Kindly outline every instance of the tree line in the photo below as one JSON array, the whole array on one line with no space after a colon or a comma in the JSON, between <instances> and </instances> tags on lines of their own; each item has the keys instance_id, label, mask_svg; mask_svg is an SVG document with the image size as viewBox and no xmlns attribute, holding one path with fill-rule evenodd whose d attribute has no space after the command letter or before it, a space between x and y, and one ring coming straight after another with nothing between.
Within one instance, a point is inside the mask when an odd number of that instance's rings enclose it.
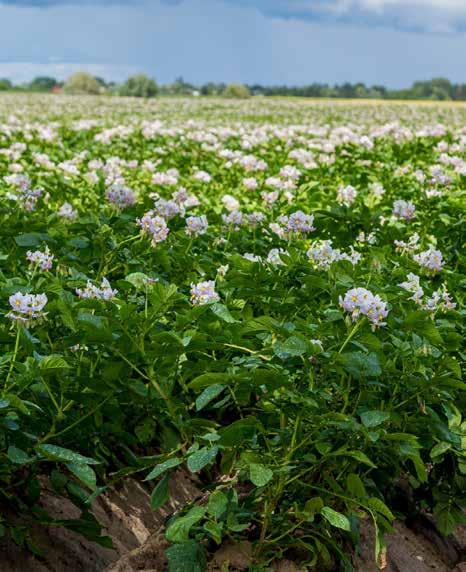
<instances>
[{"instance_id":1,"label":"tree line","mask_svg":"<svg viewBox=\"0 0 466 572\"><path fill-rule=\"evenodd\" d=\"M466 101L466 84L454 83L445 78L435 78L430 80L414 82L410 88L402 89L390 89L381 85L369 86L363 83L346 83L331 85L323 83L313 83L301 86L274 85L268 86L259 84L245 85L237 83L232 84L209 82L202 85L194 85L179 77L172 83L160 85L153 79L144 74L132 76L122 83L108 82L100 77L96 77L84 72L78 72L62 83L53 77L43 76L37 77L28 83L16 85L7 79L0 79L0 91L39 92L61 92L73 94L101 94L150 98L159 95L198 96L221 96L235 98L246 98L252 96L284 96L322 98L383 99L393 100L400 99Z\"/></svg>"}]
</instances>

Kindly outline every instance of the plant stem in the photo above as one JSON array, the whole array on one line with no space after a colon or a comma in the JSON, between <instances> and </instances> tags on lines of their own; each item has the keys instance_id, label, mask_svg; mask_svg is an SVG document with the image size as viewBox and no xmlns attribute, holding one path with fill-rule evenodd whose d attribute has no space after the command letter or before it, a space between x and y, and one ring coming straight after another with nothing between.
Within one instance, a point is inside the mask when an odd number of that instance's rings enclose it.
<instances>
[{"instance_id":1,"label":"plant stem","mask_svg":"<svg viewBox=\"0 0 466 572\"><path fill-rule=\"evenodd\" d=\"M341 353L355 334L356 332L359 328L362 322L363 321L358 321L350 332L349 334L340 348L337 354L341 354Z\"/></svg>"},{"instance_id":2,"label":"plant stem","mask_svg":"<svg viewBox=\"0 0 466 572\"><path fill-rule=\"evenodd\" d=\"M38 442L41 444L46 441L52 438L62 435L70 430L74 428L78 425L83 421L92 415L110 399L113 395L109 395L101 402L82 417L67 427L55 434L55 419L51 431Z\"/></svg>"},{"instance_id":3,"label":"plant stem","mask_svg":"<svg viewBox=\"0 0 466 572\"><path fill-rule=\"evenodd\" d=\"M16 326L17 329L14 350L13 355L11 360L8 373L5 381L4 388L4 392L7 389L9 380L13 371L14 366L16 359L19 347L20 331L20 327L18 323Z\"/></svg>"}]
</instances>

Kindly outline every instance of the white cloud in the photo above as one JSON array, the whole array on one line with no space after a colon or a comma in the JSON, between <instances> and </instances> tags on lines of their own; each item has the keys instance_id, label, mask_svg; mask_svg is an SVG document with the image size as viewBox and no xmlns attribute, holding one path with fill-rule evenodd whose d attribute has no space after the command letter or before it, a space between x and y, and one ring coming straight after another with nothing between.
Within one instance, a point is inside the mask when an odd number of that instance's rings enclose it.
<instances>
[{"instance_id":1,"label":"white cloud","mask_svg":"<svg viewBox=\"0 0 466 572\"><path fill-rule=\"evenodd\" d=\"M283 18L352 22L367 25L378 25L401 29L406 29L430 32L454 32L466 28L466 0L226 0L232 3L238 3L248 6L255 7L263 13L274 17Z\"/></svg>"},{"instance_id":2,"label":"white cloud","mask_svg":"<svg viewBox=\"0 0 466 572\"><path fill-rule=\"evenodd\" d=\"M308 20L320 20L362 24L369 27L374 25L402 29L430 32L454 32L466 29L466 0L213 0L219 5L227 3L234 6L245 6L258 9L263 15L285 19ZM0 0L0 5L19 7L53 8L59 6L103 6L111 9L115 6L126 7L143 7L147 9L155 5L165 4L176 10L180 4L193 4L195 0ZM205 0L205 5L211 4Z\"/></svg>"}]
</instances>

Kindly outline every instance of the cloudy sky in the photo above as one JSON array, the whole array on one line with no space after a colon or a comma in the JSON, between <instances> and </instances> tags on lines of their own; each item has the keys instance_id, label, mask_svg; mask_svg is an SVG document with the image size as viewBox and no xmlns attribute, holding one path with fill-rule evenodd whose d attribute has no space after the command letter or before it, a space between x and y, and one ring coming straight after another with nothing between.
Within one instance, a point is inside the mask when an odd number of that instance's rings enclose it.
<instances>
[{"instance_id":1,"label":"cloudy sky","mask_svg":"<svg viewBox=\"0 0 466 572\"><path fill-rule=\"evenodd\" d=\"M408 86L414 80L445 76L454 81L466 82L466 0L0 0L0 77L8 77L17 82L26 81L37 75L51 75L62 79L78 69L85 69L109 79L120 80L137 71L142 71L154 76L163 84L179 76L197 84L211 80L271 84L304 84L316 81L334 83L363 81L370 84L383 84L393 87Z\"/></svg>"}]
</instances>

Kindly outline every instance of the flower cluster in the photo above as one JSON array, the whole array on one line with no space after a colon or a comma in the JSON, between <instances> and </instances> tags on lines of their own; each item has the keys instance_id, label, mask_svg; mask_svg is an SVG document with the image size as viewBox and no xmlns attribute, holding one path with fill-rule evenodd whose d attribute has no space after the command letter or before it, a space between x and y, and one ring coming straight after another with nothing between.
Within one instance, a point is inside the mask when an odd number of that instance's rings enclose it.
<instances>
[{"instance_id":1,"label":"flower cluster","mask_svg":"<svg viewBox=\"0 0 466 572\"><path fill-rule=\"evenodd\" d=\"M332 263L342 260L348 260L354 267L360 260L361 254L355 251L353 247L350 247L350 254L344 253L339 249L333 249L331 240L326 240L322 241L315 242L308 250L307 253L308 258L312 261L317 268L322 269L328 269Z\"/></svg>"},{"instance_id":2,"label":"flower cluster","mask_svg":"<svg viewBox=\"0 0 466 572\"><path fill-rule=\"evenodd\" d=\"M354 202L358 194L356 189L353 186L349 185L345 187L341 186L338 190L337 195L337 202L344 205L349 206Z\"/></svg>"},{"instance_id":3,"label":"flower cluster","mask_svg":"<svg viewBox=\"0 0 466 572\"><path fill-rule=\"evenodd\" d=\"M431 245L427 250L413 256L413 260L423 267L427 269L431 273L436 273L441 271L444 263L442 253Z\"/></svg>"},{"instance_id":4,"label":"flower cluster","mask_svg":"<svg viewBox=\"0 0 466 572\"><path fill-rule=\"evenodd\" d=\"M420 285L420 277L413 273L409 273L405 282L399 284L400 287L412 294L413 295L409 298L421 306L423 300L424 292L423 288Z\"/></svg>"},{"instance_id":5,"label":"flower cluster","mask_svg":"<svg viewBox=\"0 0 466 572\"><path fill-rule=\"evenodd\" d=\"M346 312L350 313L353 321L364 315L368 318L374 328L386 325L384 321L388 314L385 302L377 295L362 287L358 287L347 291L344 297L339 296L339 301L340 305Z\"/></svg>"},{"instance_id":6,"label":"flower cluster","mask_svg":"<svg viewBox=\"0 0 466 572\"><path fill-rule=\"evenodd\" d=\"M131 206L135 204L136 200L135 194L133 190L124 186L120 184L113 184L107 189L105 194L108 201L120 209L123 209Z\"/></svg>"},{"instance_id":7,"label":"flower cluster","mask_svg":"<svg viewBox=\"0 0 466 572\"><path fill-rule=\"evenodd\" d=\"M278 223L270 223L269 228L281 238L284 239L290 238L293 234L306 233L312 232L316 230L313 224L315 216L306 214L300 210L298 210L288 216L284 215L278 218Z\"/></svg>"},{"instance_id":8,"label":"flower cluster","mask_svg":"<svg viewBox=\"0 0 466 572\"><path fill-rule=\"evenodd\" d=\"M218 294L215 290L215 281L211 280L209 281L204 281L197 284L191 284L191 288L190 292L191 296L191 303L194 305L203 305L217 302L221 299Z\"/></svg>"},{"instance_id":9,"label":"flower cluster","mask_svg":"<svg viewBox=\"0 0 466 572\"><path fill-rule=\"evenodd\" d=\"M44 191L42 188L36 188L34 189L27 186L30 183L26 182L19 186L16 194L12 194L8 195L10 199L17 201L26 212L33 212L36 208L39 198L43 195Z\"/></svg>"},{"instance_id":10,"label":"flower cluster","mask_svg":"<svg viewBox=\"0 0 466 572\"><path fill-rule=\"evenodd\" d=\"M229 227L232 227L238 229L243 223L243 217L241 211L237 210L233 210L227 215L222 215L222 219L225 225Z\"/></svg>"},{"instance_id":11,"label":"flower cluster","mask_svg":"<svg viewBox=\"0 0 466 572\"><path fill-rule=\"evenodd\" d=\"M247 189L245 190L251 191L256 190L258 187L258 183L256 179L252 177L248 177L250 178L243 178L243 186Z\"/></svg>"},{"instance_id":12,"label":"flower cluster","mask_svg":"<svg viewBox=\"0 0 466 572\"><path fill-rule=\"evenodd\" d=\"M410 202L402 200L395 200L393 204L393 208L392 212L395 217L402 219L408 222L414 218L416 208L414 204Z\"/></svg>"},{"instance_id":13,"label":"flower cluster","mask_svg":"<svg viewBox=\"0 0 466 572\"><path fill-rule=\"evenodd\" d=\"M27 260L34 264L43 271L47 271L52 268L54 256L52 255L47 246L45 252L39 251L40 250L34 251L27 251Z\"/></svg>"},{"instance_id":14,"label":"flower cluster","mask_svg":"<svg viewBox=\"0 0 466 572\"><path fill-rule=\"evenodd\" d=\"M204 214L200 216L191 216L186 218L186 233L191 236L196 236L205 234L207 232L208 224L207 218Z\"/></svg>"},{"instance_id":15,"label":"flower cluster","mask_svg":"<svg viewBox=\"0 0 466 572\"><path fill-rule=\"evenodd\" d=\"M72 221L76 219L77 217L77 213L76 211L70 203L66 202L62 204L62 205L58 211L58 216L63 219Z\"/></svg>"},{"instance_id":16,"label":"flower cluster","mask_svg":"<svg viewBox=\"0 0 466 572\"><path fill-rule=\"evenodd\" d=\"M80 299L98 299L107 301L115 298L118 292L117 290L111 288L109 281L105 278L103 278L100 287L94 286L89 279L86 286L84 289L76 289L76 293Z\"/></svg>"},{"instance_id":17,"label":"flower cluster","mask_svg":"<svg viewBox=\"0 0 466 572\"><path fill-rule=\"evenodd\" d=\"M456 303L454 303L445 284L440 289L436 291L429 298L424 298L424 291L420 284L420 277L412 273L407 274L407 281L399 284L400 287L412 294L410 298L413 301L424 309L432 313L439 311L444 311L456 309Z\"/></svg>"},{"instance_id":18,"label":"flower cluster","mask_svg":"<svg viewBox=\"0 0 466 572\"><path fill-rule=\"evenodd\" d=\"M157 215L154 215L153 211L149 211L140 219L136 219L136 223L141 227L143 233L151 235L152 239L152 243L154 246L158 243L165 241L169 233L169 229L166 223L165 219Z\"/></svg>"},{"instance_id":19,"label":"flower cluster","mask_svg":"<svg viewBox=\"0 0 466 572\"><path fill-rule=\"evenodd\" d=\"M162 198L158 198L154 204L154 212L158 215L162 217L166 220L169 220L180 214L184 215L185 211L184 207L179 203L173 200L166 200Z\"/></svg>"},{"instance_id":20,"label":"flower cluster","mask_svg":"<svg viewBox=\"0 0 466 572\"><path fill-rule=\"evenodd\" d=\"M394 243L397 251L404 252L412 253L416 251L420 248L419 243L420 237L418 233L413 233L408 239L408 241L395 240Z\"/></svg>"},{"instance_id":21,"label":"flower cluster","mask_svg":"<svg viewBox=\"0 0 466 572\"><path fill-rule=\"evenodd\" d=\"M12 309L13 310L6 315L11 319L24 323L28 323L33 320L43 317L46 315L43 310L48 301L46 294L39 294L35 295L31 294L22 294L21 292L17 292L9 297L9 303Z\"/></svg>"},{"instance_id":22,"label":"flower cluster","mask_svg":"<svg viewBox=\"0 0 466 572\"><path fill-rule=\"evenodd\" d=\"M194 173L193 178L197 181L204 182L202 183L207 183L211 182L212 178L210 174L204 171L200 170L199 170Z\"/></svg>"}]
</instances>

